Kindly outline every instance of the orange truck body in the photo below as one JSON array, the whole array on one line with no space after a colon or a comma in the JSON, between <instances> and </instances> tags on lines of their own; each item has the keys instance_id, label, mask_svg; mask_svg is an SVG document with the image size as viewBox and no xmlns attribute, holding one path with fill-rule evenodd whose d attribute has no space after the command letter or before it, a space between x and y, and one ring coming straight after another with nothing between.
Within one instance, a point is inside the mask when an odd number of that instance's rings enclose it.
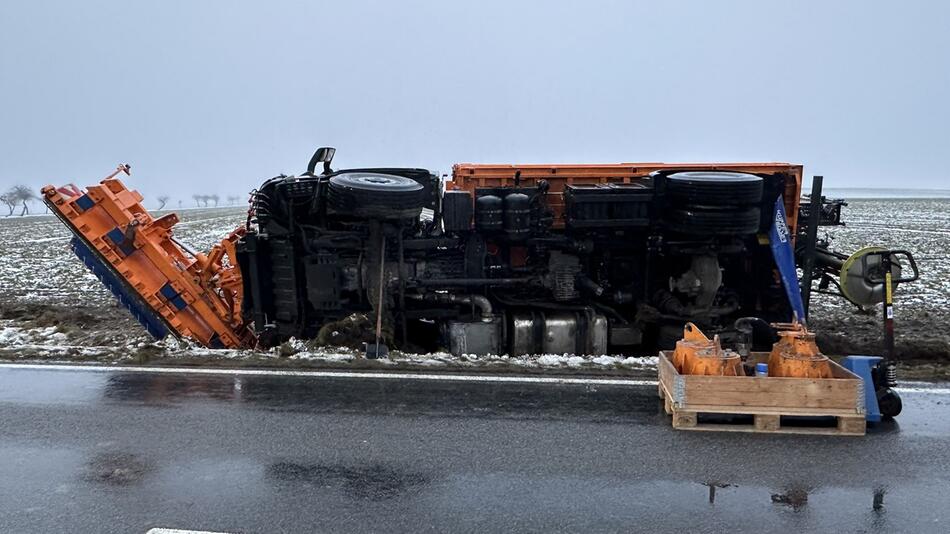
<instances>
[{"instance_id":1,"label":"orange truck body","mask_svg":"<svg viewBox=\"0 0 950 534\"><path fill-rule=\"evenodd\" d=\"M554 212L554 227L564 227L563 213L564 207L563 193L567 185L590 185L615 183L630 184L647 179L651 173L667 170L686 171L723 171L767 175L784 174L786 178L783 196L787 218L792 237L796 234L803 173L803 166L784 163L629 163L607 164L530 164L522 165L461 163L453 166L452 182L446 187L457 190L467 190L473 193L477 189L515 186L516 178L522 187L532 187L542 180L546 180L550 186L546 201Z\"/></svg>"}]
</instances>

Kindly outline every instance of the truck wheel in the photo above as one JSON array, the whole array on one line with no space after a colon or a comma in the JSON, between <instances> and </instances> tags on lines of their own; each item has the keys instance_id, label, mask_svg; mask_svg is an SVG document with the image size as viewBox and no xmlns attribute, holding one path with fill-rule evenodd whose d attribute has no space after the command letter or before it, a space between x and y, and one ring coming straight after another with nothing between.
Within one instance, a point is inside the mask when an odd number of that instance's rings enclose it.
<instances>
[{"instance_id":1,"label":"truck wheel","mask_svg":"<svg viewBox=\"0 0 950 534\"><path fill-rule=\"evenodd\" d=\"M350 214L360 217L395 219L415 218L419 216L425 203L423 185L409 178L400 176L376 173L355 172L339 174L330 178L328 192L328 204L335 211L341 214Z\"/></svg>"},{"instance_id":2,"label":"truck wheel","mask_svg":"<svg viewBox=\"0 0 950 534\"><path fill-rule=\"evenodd\" d=\"M746 235L758 233L760 223L760 208L723 209L698 208L676 209L669 210L666 215L668 229L675 232L692 235Z\"/></svg>"},{"instance_id":3,"label":"truck wheel","mask_svg":"<svg viewBox=\"0 0 950 534\"><path fill-rule=\"evenodd\" d=\"M706 171L695 171L674 173L666 177L666 187L667 193L672 203L678 206L692 206L696 205L719 206L737 206L756 205L761 202L763 191L763 179L758 176L745 173Z\"/></svg>"}]
</instances>

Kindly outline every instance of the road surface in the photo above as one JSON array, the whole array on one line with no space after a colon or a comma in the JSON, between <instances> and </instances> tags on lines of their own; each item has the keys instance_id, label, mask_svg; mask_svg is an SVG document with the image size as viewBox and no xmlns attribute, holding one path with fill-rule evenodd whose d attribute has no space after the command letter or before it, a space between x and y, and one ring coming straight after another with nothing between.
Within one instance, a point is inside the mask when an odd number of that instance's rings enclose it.
<instances>
[{"instance_id":1,"label":"road surface","mask_svg":"<svg viewBox=\"0 0 950 534\"><path fill-rule=\"evenodd\" d=\"M651 384L487 382L248 374L20 367L0 366L0 532L144 533L153 528L238 532L484 532L488 531L813 532L947 532L950 528L950 394L947 385L913 387L903 393L905 412L896 424L883 425L862 438L673 431Z\"/></svg>"}]
</instances>

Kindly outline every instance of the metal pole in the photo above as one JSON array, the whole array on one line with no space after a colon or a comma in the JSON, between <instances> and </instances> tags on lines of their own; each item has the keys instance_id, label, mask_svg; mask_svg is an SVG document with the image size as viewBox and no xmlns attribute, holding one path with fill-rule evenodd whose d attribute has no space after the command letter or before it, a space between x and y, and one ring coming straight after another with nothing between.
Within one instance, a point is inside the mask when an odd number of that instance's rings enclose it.
<instances>
[{"instance_id":1,"label":"metal pole","mask_svg":"<svg viewBox=\"0 0 950 534\"><path fill-rule=\"evenodd\" d=\"M405 280L406 276L404 255L403 227L401 223L399 227L398 240L399 268L399 306L400 312L401 340L404 345L407 339L407 328L405 312Z\"/></svg>"},{"instance_id":2,"label":"metal pole","mask_svg":"<svg viewBox=\"0 0 950 534\"><path fill-rule=\"evenodd\" d=\"M800 284L803 304L806 317L799 319L805 321L809 313L810 298L816 246L818 225L820 220L821 200L823 176L813 176L810 200L810 207L808 224L806 231L803 265L803 276Z\"/></svg>"},{"instance_id":3,"label":"metal pole","mask_svg":"<svg viewBox=\"0 0 950 534\"><path fill-rule=\"evenodd\" d=\"M377 359L379 356L379 351L381 334L383 302L385 283L385 261L386 239L384 229L380 227L381 241L380 259L379 266L380 270L379 283L379 292L377 306L377 312L375 334L375 352Z\"/></svg>"}]
</instances>

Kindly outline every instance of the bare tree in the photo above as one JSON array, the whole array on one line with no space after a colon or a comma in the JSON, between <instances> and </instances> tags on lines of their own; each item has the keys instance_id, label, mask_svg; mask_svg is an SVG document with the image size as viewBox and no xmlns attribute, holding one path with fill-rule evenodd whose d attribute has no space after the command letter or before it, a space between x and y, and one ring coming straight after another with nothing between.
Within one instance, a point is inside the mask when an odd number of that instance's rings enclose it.
<instances>
[{"instance_id":1,"label":"bare tree","mask_svg":"<svg viewBox=\"0 0 950 534\"><path fill-rule=\"evenodd\" d=\"M201 195L195 194L193 194L192 197L194 200L196 204L196 207L200 207L200 205Z\"/></svg>"},{"instance_id":2,"label":"bare tree","mask_svg":"<svg viewBox=\"0 0 950 534\"><path fill-rule=\"evenodd\" d=\"M158 210L163 210L166 205L170 199L171 198L167 195L162 195L157 197L157 199L160 204L158 208Z\"/></svg>"},{"instance_id":3,"label":"bare tree","mask_svg":"<svg viewBox=\"0 0 950 534\"><path fill-rule=\"evenodd\" d=\"M15 201L22 204L22 209L20 215L21 216L29 213L28 203L39 198L32 189L23 185L17 185L12 188L10 192L13 196Z\"/></svg>"},{"instance_id":4,"label":"bare tree","mask_svg":"<svg viewBox=\"0 0 950 534\"><path fill-rule=\"evenodd\" d=\"M179 210L182 206L182 200L178 199L180 200L177 201L178 205Z\"/></svg>"},{"instance_id":5,"label":"bare tree","mask_svg":"<svg viewBox=\"0 0 950 534\"><path fill-rule=\"evenodd\" d=\"M208 196L209 199L214 202L214 207L217 207L219 203L220 199L219 195L217 194L213 194Z\"/></svg>"},{"instance_id":6,"label":"bare tree","mask_svg":"<svg viewBox=\"0 0 950 534\"><path fill-rule=\"evenodd\" d=\"M18 202L15 197L12 190L7 192L0 195L0 202L7 206L9 210L7 217L11 216Z\"/></svg>"},{"instance_id":7,"label":"bare tree","mask_svg":"<svg viewBox=\"0 0 950 534\"><path fill-rule=\"evenodd\" d=\"M236 195L228 195L227 198L228 205L236 205L240 199L240 197Z\"/></svg>"}]
</instances>

